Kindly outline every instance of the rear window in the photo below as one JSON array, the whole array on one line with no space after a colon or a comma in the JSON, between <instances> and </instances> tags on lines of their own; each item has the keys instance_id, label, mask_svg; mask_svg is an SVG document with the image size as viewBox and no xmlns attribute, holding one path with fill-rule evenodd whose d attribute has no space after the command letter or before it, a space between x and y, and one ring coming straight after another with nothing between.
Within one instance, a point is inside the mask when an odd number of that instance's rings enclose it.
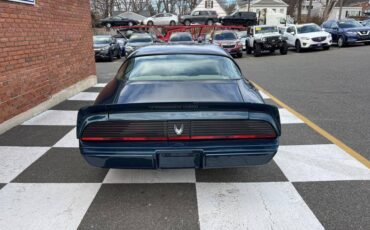
<instances>
[{"instance_id":1,"label":"rear window","mask_svg":"<svg viewBox=\"0 0 370 230\"><path fill-rule=\"evenodd\" d=\"M131 81L152 80L206 80L239 79L241 78L241 74L235 63L230 59L226 57L209 55L157 55L153 56L146 56L134 58L129 61L125 73L123 77Z\"/></svg>"},{"instance_id":2,"label":"rear window","mask_svg":"<svg viewBox=\"0 0 370 230\"><path fill-rule=\"evenodd\" d=\"M192 41L192 38L190 34L174 34L176 35L172 35L170 38L171 43L172 42L181 41Z\"/></svg>"}]
</instances>

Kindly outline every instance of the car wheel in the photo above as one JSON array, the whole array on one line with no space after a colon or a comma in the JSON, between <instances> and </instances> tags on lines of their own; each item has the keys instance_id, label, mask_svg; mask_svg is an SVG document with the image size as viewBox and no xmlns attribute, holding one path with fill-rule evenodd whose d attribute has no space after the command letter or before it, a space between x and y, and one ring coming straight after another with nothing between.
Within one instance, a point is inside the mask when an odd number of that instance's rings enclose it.
<instances>
[{"instance_id":1,"label":"car wheel","mask_svg":"<svg viewBox=\"0 0 370 230\"><path fill-rule=\"evenodd\" d=\"M298 39L295 44L296 52L298 53L302 52L301 45L300 41Z\"/></svg>"},{"instance_id":2,"label":"car wheel","mask_svg":"<svg viewBox=\"0 0 370 230\"><path fill-rule=\"evenodd\" d=\"M329 50L330 48L330 46L325 46L324 45L323 50Z\"/></svg>"},{"instance_id":3,"label":"car wheel","mask_svg":"<svg viewBox=\"0 0 370 230\"><path fill-rule=\"evenodd\" d=\"M243 53L241 52L239 53L237 53L237 57L240 58L242 58L243 57Z\"/></svg>"},{"instance_id":4,"label":"car wheel","mask_svg":"<svg viewBox=\"0 0 370 230\"><path fill-rule=\"evenodd\" d=\"M175 26L176 24L176 22L174 21L170 21L170 26Z\"/></svg>"},{"instance_id":5,"label":"car wheel","mask_svg":"<svg viewBox=\"0 0 370 230\"><path fill-rule=\"evenodd\" d=\"M246 53L248 54L252 54L252 49L253 48L249 47L248 43L246 46Z\"/></svg>"},{"instance_id":6,"label":"car wheel","mask_svg":"<svg viewBox=\"0 0 370 230\"><path fill-rule=\"evenodd\" d=\"M365 45L370 45L370 42L365 42Z\"/></svg>"},{"instance_id":7,"label":"car wheel","mask_svg":"<svg viewBox=\"0 0 370 230\"><path fill-rule=\"evenodd\" d=\"M153 21L148 21L147 24L149 26L153 26L154 25Z\"/></svg>"},{"instance_id":8,"label":"car wheel","mask_svg":"<svg viewBox=\"0 0 370 230\"><path fill-rule=\"evenodd\" d=\"M121 50L119 49L117 53L117 57L116 55L117 59L121 59Z\"/></svg>"},{"instance_id":9,"label":"car wheel","mask_svg":"<svg viewBox=\"0 0 370 230\"><path fill-rule=\"evenodd\" d=\"M188 26L191 24L190 20L185 20L184 23L187 27Z\"/></svg>"},{"instance_id":10,"label":"car wheel","mask_svg":"<svg viewBox=\"0 0 370 230\"><path fill-rule=\"evenodd\" d=\"M133 26L133 22L129 21L131 22L128 22L128 26Z\"/></svg>"},{"instance_id":11,"label":"car wheel","mask_svg":"<svg viewBox=\"0 0 370 230\"><path fill-rule=\"evenodd\" d=\"M109 55L109 59L107 59L111 62L113 62L114 58L114 56L113 52L110 52Z\"/></svg>"},{"instance_id":12,"label":"car wheel","mask_svg":"<svg viewBox=\"0 0 370 230\"><path fill-rule=\"evenodd\" d=\"M214 24L213 20L208 20L206 24L209 25L213 25Z\"/></svg>"},{"instance_id":13,"label":"car wheel","mask_svg":"<svg viewBox=\"0 0 370 230\"><path fill-rule=\"evenodd\" d=\"M282 55L286 55L288 51L288 46L286 42L283 42L282 46L280 48L280 54Z\"/></svg>"},{"instance_id":14,"label":"car wheel","mask_svg":"<svg viewBox=\"0 0 370 230\"><path fill-rule=\"evenodd\" d=\"M107 23L106 26L107 28L111 28L112 27L111 23Z\"/></svg>"},{"instance_id":15,"label":"car wheel","mask_svg":"<svg viewBox=\"0 0 370 230\"><path fill-rule=\"evenodd\" d=\"M257 44L254 45L254 56L256 57L260 57L261 55L261 50L262 52L261 47L261 45L257 43Z\"/></svg>"},{"instance_id":16,"label":"car wheel","mask_svg":"<svg viewBox=\"0 0 370 230\"><path fill-rule=\"evenodd\" d=\"M345 42L343 37L341 35L338 39L338 47L344 47L345 46Z\"/></svg>"},{"instance_id":17,"label":"car wheel","mask_svg":"<svg viewBox=\"0 0 370 230\"><path fill-rule=\"evenodd\" d=\"M275 53L275 49L270 49L269 52L270 54L274 54Z\"/></svg>"}]
</instances>

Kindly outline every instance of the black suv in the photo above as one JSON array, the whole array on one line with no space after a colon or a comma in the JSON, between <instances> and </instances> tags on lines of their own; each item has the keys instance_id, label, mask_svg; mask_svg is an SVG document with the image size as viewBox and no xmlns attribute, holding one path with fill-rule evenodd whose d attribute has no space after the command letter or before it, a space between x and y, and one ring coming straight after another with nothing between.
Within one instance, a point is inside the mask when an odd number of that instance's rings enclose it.
<instances>
[{"instance_id":1,"label":"black suv","mask_svg":"<svg viewBox=\"0 0 370 230\"><path fill-rule=\"evenodd\" d=\"M184 24L185 25L189 25L192 23L204 24L208 25L212 25L217 22L218 22L218 16L216 12L217 11L202 10L198 10L200 11L194 11L189 15L184 15L180 17L180 23Z\"/></svg>"},{"instance_id":2,"label":"black suv","mask_svg":"<svg viewBox=\"0 0 370 230\"><path fill-rule=\"evenodd\" d=\"M252 26L257 24L257 17L255 12L244 12L240 11L238 12L234 12L231 14L227 16L219 18L222 25L240 25L248 27L248 26Z\"/></svg>"}]
</instances>

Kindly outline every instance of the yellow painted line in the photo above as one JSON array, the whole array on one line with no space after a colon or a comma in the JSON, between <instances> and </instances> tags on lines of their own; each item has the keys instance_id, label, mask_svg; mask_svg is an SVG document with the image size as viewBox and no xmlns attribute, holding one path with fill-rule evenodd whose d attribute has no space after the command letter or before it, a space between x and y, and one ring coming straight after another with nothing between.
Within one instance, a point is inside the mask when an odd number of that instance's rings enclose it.
<instances>
[{"instance_id":1,"label":"yellow painted line","mask_svg":"<svg viewBox=\"0 0 370 230\"><path fill-rule=\"evenodd\" d=\"M271 94L260 86L254 82L253 83L257 89L263 92L268 96L277 104L282 107L286 109L297 117L299 118L310 127L331 142L335 144L364 165L368 168L370 169L370 161L368 160L359 153L354 150L332 135L320 127L303 115L296 111L292 108Z\"/></svg>"}]
</instances>

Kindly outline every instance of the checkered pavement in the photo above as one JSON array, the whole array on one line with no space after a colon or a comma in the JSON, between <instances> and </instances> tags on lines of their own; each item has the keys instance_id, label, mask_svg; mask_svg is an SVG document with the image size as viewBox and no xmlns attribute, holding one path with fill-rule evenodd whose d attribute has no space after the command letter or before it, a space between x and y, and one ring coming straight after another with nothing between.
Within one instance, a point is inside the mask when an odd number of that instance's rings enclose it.
<instances>
[{"instance_id":1,"label":"checkered pavement","mask_svg":"<svg viewBox=\"0 0 370 230\"><path fill-rule=\"evenodd\" d=\"M171 170L132 170L102 169L89 166L80 155L75 134L75 127L77 111L80 107L91 104L104 84L99 84L76 95L45 112L0 135L0 229L204 229L356 229L364 229L369 225L370 170L339 148L312 130L298 118L283 108L279 108L281 116L283 134L279 151L273 160L267 165L243 168L198 170L189 169ZM267 95L263 95L267 102L274 104ZM352 200L350 196L356 196L356 201Z\"/></svg>"}]
</instances>

